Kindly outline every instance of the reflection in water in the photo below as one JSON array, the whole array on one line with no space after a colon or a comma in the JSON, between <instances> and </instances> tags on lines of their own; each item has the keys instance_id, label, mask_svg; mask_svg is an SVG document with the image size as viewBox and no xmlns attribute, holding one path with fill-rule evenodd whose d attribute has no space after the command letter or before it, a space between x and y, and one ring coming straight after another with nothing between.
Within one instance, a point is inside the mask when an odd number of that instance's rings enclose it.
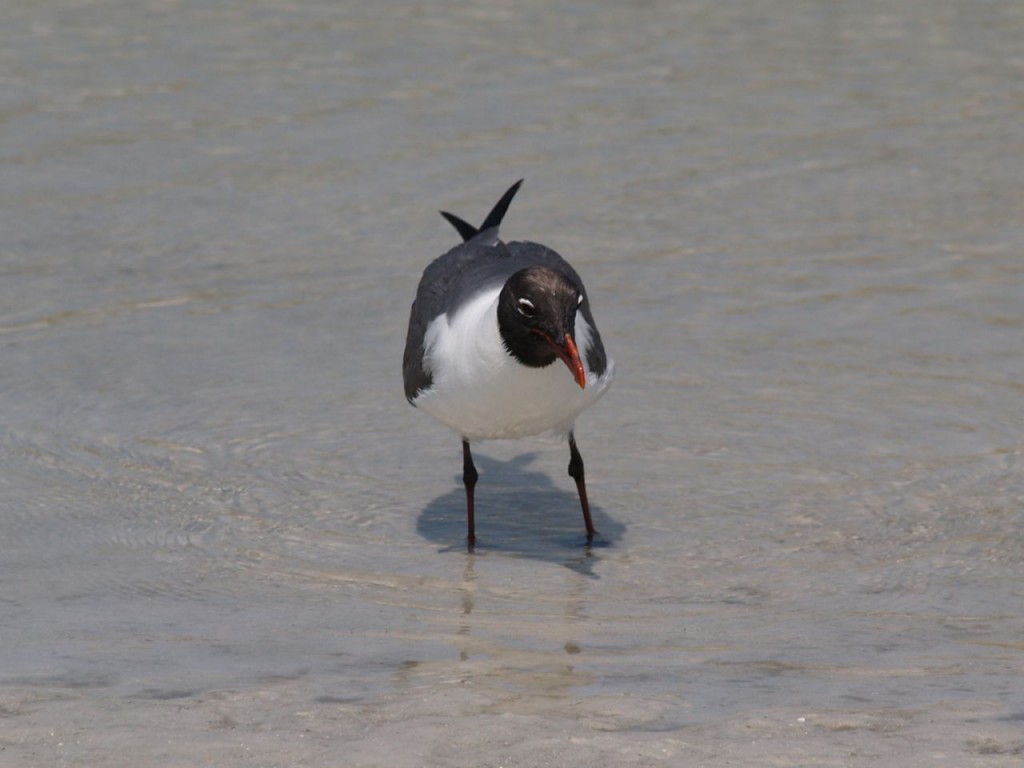
<instances>
[{"instance_id":1,"label":"reflection in water","mask_svg":"<svg viewBox=\"0 0 1024 768\"><path fill-rule=\"evenodd\" d=\"M450 614L437 620L441 631L457 649L457 661L415 664L415 680L421 684L426 676L438 681L456 682L466 690L484 695L489 704L484 711L526 713L569 712L577 688L593 683L593 675L577 669L587 654L580 641L581 624L585 619L586 593L592 581L587 575L571 569L561 570L560 601L552 598L554 590L539 600L535 613L523 612L522 593L514 587L484 586L477 572L478 561L494 560L489 555L466 554L461 576L451 593ZM410 665L404 664L395 676L401 685L411 685ZM509 623L510 614L517 614Z\"/></svg>"}]
</instances>

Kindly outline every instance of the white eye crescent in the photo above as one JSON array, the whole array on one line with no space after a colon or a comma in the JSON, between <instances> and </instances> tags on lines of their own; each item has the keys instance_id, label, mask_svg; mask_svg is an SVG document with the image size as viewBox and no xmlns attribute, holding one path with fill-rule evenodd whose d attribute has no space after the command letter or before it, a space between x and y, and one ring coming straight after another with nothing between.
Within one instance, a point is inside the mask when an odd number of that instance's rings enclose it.
<instances>
[{"instance_id":1,"label":"white eye crescent","mask_svg":"<svg viewBox=\"0 0 1024 768\"><path fill-rule=\"evenodd\" d=\"M522 314L529 317L533 316L535 313L535 306L531 301L525 298L519 298L517 301L518 307L518 311Z\"/></svg>"},{"instance_id":2,"label":"white eye crescent","mask_svg":"<svg viewBox=\"0 0 1024 768\"><path fill-rule=\"evenodd\" d=\"M577 304L577 306L580 306L583 302L584 298L582 294L578 297Z\"/></svg>"}]
</instances>

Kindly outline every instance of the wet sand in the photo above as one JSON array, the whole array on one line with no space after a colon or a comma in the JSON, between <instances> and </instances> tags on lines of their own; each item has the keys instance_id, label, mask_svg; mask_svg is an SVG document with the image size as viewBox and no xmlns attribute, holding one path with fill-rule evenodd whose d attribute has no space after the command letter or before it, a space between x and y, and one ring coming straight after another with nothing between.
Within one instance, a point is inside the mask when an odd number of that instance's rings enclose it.
<instances>
[{"instance_id":1,"label":"wet sand","mask_svg":"<svg viewBox=\"0 0 1024 768\"><path fill-rule=\"evenodd\" d=\"M712 722L670 731L642 727L643 712L629 702L612 699L581 699L547 715L495 710L493 699L467 682L468 690L421 690L376 701L372 706L316 701L306 685L283 681L245 690L222 690L178 701L136 702L35 688L5 690L1 701L7 723L0 754L8 765L131 766L145 765L388 766L411 768L422 766L590 766L594 765L793 766L1019 766L1024 749L1019 722L1008 722L994 702L944 702L917 709L852 709L812 711L783 707L747 711Z\"/></svg>"},{"instance_id":2,"label":"wet sand","mask_svg":"<svg viewBox=\"0 0 1024 768\"><path fill-rule=\"evenodd\" d=\"M1024 260L1023 12L1017 4L865 3L502 5L114 3L14 4L0 29L5 74L0 232L0 765L166 766L1019 765L1024 757L1024 475ZM506 237L546 242L580 270L618 376L611 392L576 425L601 541L587 549L564 446L542 440L479 445L478 548L467 554L459 441L403 401L400 364L408 308L422 267L456 241L438 208L475 220L518 177L527 180L505 222Z\"/></svg>"}]
</instances>

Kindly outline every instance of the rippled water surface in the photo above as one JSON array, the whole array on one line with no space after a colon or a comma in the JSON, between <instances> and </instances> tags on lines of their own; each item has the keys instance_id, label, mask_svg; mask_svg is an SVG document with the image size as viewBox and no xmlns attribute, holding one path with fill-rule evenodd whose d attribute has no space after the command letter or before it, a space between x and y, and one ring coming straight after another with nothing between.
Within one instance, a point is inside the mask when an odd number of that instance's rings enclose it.
<instances>
[{"instance_id":1,"label":"rippled water surface","mask_svg":"<svg viewBox=\"0 0 1024 768\"><path fill-rule=\"evenodd\" d=\"M0 33L3 204L0 208L0 684L95 689L99 696L169 699L287 679L306 682L311 700L369 705L384 695L463 695L481 712L595 716L609 729L673 727L769 706L914 708L956 698L995 701L1009 719L1024 716L1024 465L1024 10L1018 3L824 2L439 4L20 2L7 9ZM564 445L535 441L479 445L478 550L466 554L459 439L404 403L399 372L408 308L422 267L457 241L437 208L478 221L512 180L527 179L503 226L506 237L542 241L572 260L585 280L618 377L612 391L577 424L602 546L586 549Z\"/></svg>"}]
</instances>

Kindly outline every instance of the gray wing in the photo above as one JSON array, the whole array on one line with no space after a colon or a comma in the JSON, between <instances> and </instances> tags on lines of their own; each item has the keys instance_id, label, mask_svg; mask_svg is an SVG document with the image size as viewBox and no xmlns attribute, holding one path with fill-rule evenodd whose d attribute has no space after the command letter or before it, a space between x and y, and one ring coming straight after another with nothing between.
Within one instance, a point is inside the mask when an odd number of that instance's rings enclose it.
<instances>
[{"instance_id":1,"label":"gray wing","mask_svg":"<svg viewBox=\"0 0 1024 768\"><path fill-rule=\"evenodd\" d=\"M428 325L441 314L449 314L464 299L494 284L502 284L510 273L502 272L507 253L503 244L496 240L493 232L481 232L478 236L452 249L433 261L423 273L411 309L403 362L403 378L406 398L411 404L418 394L432 385L432 374L424 365L424 340Z\"/></svg>"},{"instance_id":2,"label":"gray wing","mask_svg":"<svg viewBox=\"0 0 1024 768\"><path fill-rule=\"evenodd\" d=\"M417 395L432 385L432 374L424 365L424 342L427 326L442 313L450 313L464 299L497 283L503 283L511 273L506 271L509 253L498 237L498 229L523 180L519 179L507 190L491 210L479 228L450 213L442 211L441 215L452 224L466 242L454 248L431 263L423 273L412 307L403 362L404 387L407 398L411 404Z\"/></svg>"}]
</instances>

